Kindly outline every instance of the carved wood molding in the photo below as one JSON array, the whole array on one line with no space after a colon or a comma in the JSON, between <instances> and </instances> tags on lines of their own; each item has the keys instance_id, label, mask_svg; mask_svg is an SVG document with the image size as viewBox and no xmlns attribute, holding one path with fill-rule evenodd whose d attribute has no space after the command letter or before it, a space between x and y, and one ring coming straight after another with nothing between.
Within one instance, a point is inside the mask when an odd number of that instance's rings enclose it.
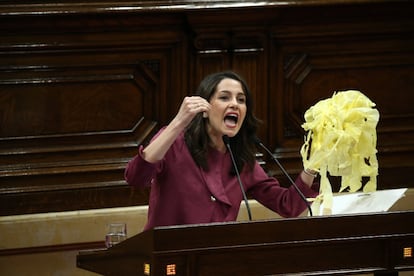
<instances>
[{"instance_id":1,"label":"carved wood molding","mask_svg":"<svg viewBox=\"0 0 414 276\"><path fill-rule=\"evenodd\" d=\"M351 89L359 90L376 102L382 116L378 132L391 132L395 133L412 131L413 114L409 112L408 107L405 103L407 96L407 91L398 91L396 85L402 82L411 82L410 75L414 67L414 56L403 50L395 49L394 53L388 53L393 59L382 58L376 53L361 53L357 54L351 53L339 56L337 52L333 52L330 56L326 50L323 55L299 53L287 59L285 68L286 114L292 125L299 127L303 120L303 115L307 108L321 99L329 97L336 91ZM384 68L391 67L392 70L387 71L392 77L394 85L386 80L376 79L376 73L380 67ZM393 104L400 107L393 109L384 95L391 95L386 89L390 89L395 100ZM363 78L372 78L372 82L384 83L389 82L388 86L379 86L374 83L368 86ZM333 79L323 72L344 71ZM400 109L406 105L403 115Z\"/></svg>"},{"instance_id":2,"label":"carved wood molding","mask_svg":"<svg viewBox=\"0 0 414 276\"><path fill-rule=\"evenodd\" d=\"M164 76L166 68L173 70L181 67L171 64L182 58L181 48L182 34L174 26L179 23L174 16L167 16L151 25L158 31L147 30L148 23L141 24L146 17L111 18L107 17L63 16L44 15L30 25L29 18L2 17L0 29L7 30L8 38L0 43L0 54L2 61L0 68L0 176L1 215L24 213L119 206L147 203L147 191L132 191L123 180L123 173L126 163L137 151L137 146L150 138L159 124L164 123L169 111L161 106L159 102L174 102L175 98L168 95L169 87L180 87L175 84L178 79ZM172 29L159 29L166 21ZM54 28L43 28L50 25Z\"/></svg>"},{"instance_id":3,"label":"carved wood molding","mask_svg":"<svg viewBox=\"0 0 414 276\"><path fill-rule=\"evenodd\" d=\"M367 4L373 5L378 4L389 3L398 4L411 2L408 0L295 0L279 1L275 0L257 1L219 0L200 0L178 1L159 0L137 1L132 1L124 0L112 2L94 0L73 2L74 1L62 1L58 2L49 0L44 1L36 0L26 0L17 2L4 0L0 6L0 15L9 15L14 16L48 14L53 14L102 13L119 13L142 12L148 13L155 12L174 12L208 10L229 9L233 9L237 10L241 9L264 8L304 7L333 6L341 5L344 6L356 4L360 5Z\"/></svg>"},{"instance_id":4,"label":"carved wood molding","mask_svg":"<svg viewBox=\"0 0 414 276\"><path fill-rule=\"evenodd\" d=\"M247 52L259 52L264 50L265 45L265 39L263 33L252 33L250 34L242 31L238 31L241 33L226 32L228 33L215 33L209 34L204 32L201 34L196 36L193 43L195 48L199 54L217 53L222 52L222 53Z\"/></svg>"}]
</instances>

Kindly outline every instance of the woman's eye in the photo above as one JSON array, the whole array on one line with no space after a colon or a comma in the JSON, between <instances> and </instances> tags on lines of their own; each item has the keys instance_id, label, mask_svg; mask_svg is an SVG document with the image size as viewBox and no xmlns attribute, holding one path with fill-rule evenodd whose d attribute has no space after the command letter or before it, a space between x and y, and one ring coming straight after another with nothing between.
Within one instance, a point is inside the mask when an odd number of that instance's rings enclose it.
<instances>
[{"instance_id":1,"label":"woman's eye","mask_svg":"<svg viewBox=\"0 0 414 276\"><path fill-rule=\"evenodd\" d=\"M223 101L235 100L234 99L234 98L228 95L222 95L217 98ZM244 97L237 97L236 100L238 103L244 104L246 102L246 98Z\"/></svg>"}]
</instances>

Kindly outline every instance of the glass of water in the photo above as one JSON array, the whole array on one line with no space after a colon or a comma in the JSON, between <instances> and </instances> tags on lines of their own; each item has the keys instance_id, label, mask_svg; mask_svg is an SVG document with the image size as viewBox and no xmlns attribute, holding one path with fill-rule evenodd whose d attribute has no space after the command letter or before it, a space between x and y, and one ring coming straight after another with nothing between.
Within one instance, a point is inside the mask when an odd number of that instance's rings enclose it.
<instances>
[{"instance_id":1,"label":"glass of water","mask_svg":"<svg viewBox=\"0 0 414 276\"><path fill-rule=\"evenodd\" d=\"M125 223L110 223L108 226L108 231L105 238L105 243L107 248L111 247L123 241L127 238L127 228Z\"/></svg>"}]
</instances>

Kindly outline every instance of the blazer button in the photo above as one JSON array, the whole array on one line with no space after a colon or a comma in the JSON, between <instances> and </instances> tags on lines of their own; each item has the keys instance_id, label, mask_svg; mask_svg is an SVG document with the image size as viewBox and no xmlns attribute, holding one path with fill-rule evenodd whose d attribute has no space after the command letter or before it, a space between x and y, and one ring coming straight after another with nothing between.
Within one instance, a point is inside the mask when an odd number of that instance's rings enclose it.
<instances>
[{"instance_id":1,"label":"blazer button","mask_svg":"<svg viewBox=\"0 0 414 276\"><path fill-rule=\"evenodd\" d=\"M213 196L210 197L210 198L212 202L215 202L216 200L217 199Z\"/></svg>"}]
</instances>

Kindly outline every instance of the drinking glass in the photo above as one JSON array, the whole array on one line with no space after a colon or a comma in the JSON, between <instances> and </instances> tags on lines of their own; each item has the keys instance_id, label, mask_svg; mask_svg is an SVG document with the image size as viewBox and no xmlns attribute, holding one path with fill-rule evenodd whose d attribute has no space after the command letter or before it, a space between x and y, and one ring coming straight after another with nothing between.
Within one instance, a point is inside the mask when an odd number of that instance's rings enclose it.
<instances>
[{"instance_id":1,"label":"drinking glass","mask_svg":"<svg viewBox=\"0 0 414 276\"><path fill-rule=\"evenodd\" d=\"M127 228L125 223L110 223L108 226L108 231L105 238L105 243L107 248L111 247L123 241L127 238Z\"/></svg>"}]
</instances>

